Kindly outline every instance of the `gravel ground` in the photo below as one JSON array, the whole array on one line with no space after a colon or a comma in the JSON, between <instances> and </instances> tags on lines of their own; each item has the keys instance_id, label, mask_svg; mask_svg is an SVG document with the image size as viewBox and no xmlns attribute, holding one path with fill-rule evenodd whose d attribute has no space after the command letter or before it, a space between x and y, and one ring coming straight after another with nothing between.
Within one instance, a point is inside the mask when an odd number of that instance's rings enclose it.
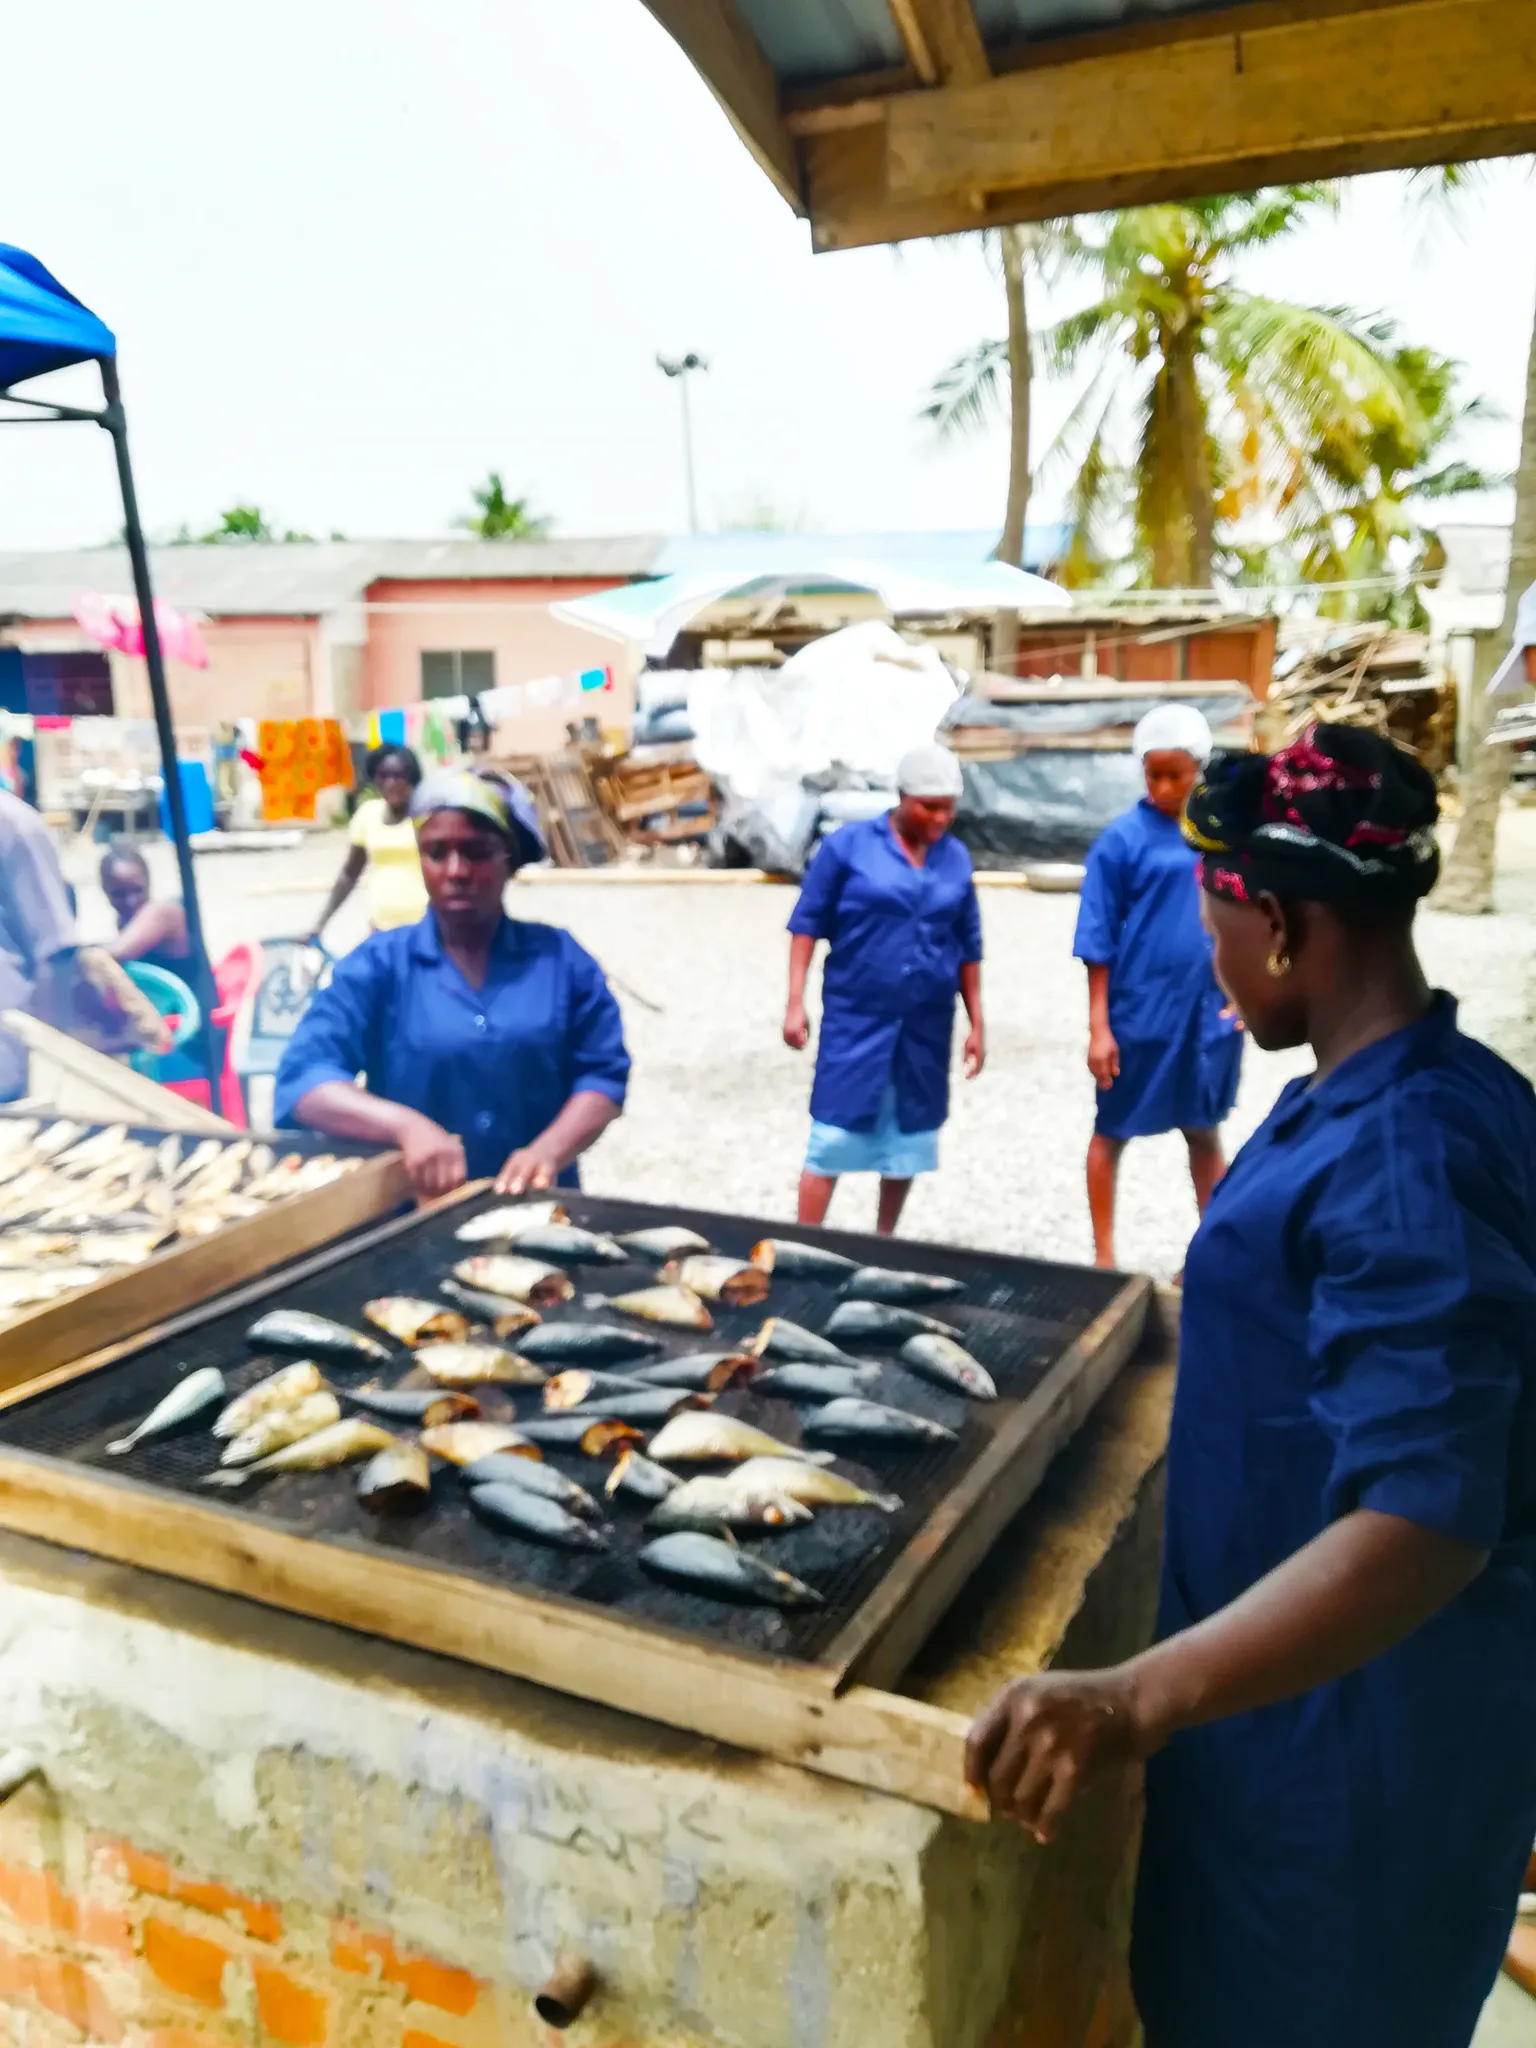
<instances>
[{"instance_id":1,"label":"gravel ground","mask_svg":"<svg viewBox=\"0 0 1536 2048\"><path fill-rule=\"evenodd\" d=\"M588 1160L589 1188L789 1219L806 1135L811 1058L788 1051L780 1036L790 890L773 886L553 883L521 884L510 899L517 914L567 926L602 962L617 984L635 1069L628 1110ZM1082 969L1070 956L1076 897L983 890L989 1064L975 1084L957 1077L938 1172L914 1187L903 1233L1075 1261L1092 1256L1082 1166L1093 1117L1093 1087L1085 1069L1086 999ZM1536 810L1510 810L1503 823L1499 913L1481 920L1424 915L1420 943L1432 978L1461 997L1466 1026L1536 1076ZM216 954L242 936L301 932L312 921L344 851L340 835L317 835L297 850L203 857L198 866L211 945ZM1122 1169L1118 1257L1127 1268L1168 1276L1178 1269L1196 1217L1180 1139L1175 1135L1129 1146ZM1239 1143L1263 1118L1284 1081L1307 1067L1307 1055L1268 1056L1249 1048L1229 1141ZM875 1182L859 1178L838 1189L830 1221L848 1228L873 1227ZM88 848L69 859L88 936L108 928ZM364 927L355 899L330 934L337 947L357 942ZM169 848L154 848L156 875L173 878Z\"/></svg>"}]
</instances>

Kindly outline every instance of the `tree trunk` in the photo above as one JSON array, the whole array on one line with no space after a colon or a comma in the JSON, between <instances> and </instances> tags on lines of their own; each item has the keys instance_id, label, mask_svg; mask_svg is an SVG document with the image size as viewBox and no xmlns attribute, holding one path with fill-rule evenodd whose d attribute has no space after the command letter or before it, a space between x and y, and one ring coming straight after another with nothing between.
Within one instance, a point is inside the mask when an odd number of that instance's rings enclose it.
<instances>
[{"instance_id":1,"label":"tree trunk","mask_svg":"<svg viewBox=\"0 0 1536 2048\"><path fill-rule=\"evenodd\" d=\"M1003 530L993 556L1022 569L1024 563L1024 539L1032 481L1030 464L1032 357L1026 286L1030 247L1029 230L1011 225L999 231L1008 323L1010 442L1007 500ZM1013 674L1016 666L1018 635L1017 613L1010 611L994 615L992 666L997 672Z\"/></svg>"},{"instance_id":2,"label":"tree trunk","mask_svg":"<svg viewBox=\"0 0 1536 2048\"><path fill-rule=\"evenodd\" d=\"M1492 911L1497 825L1502 799L1510 778L1512 749L1482 744L1496 708L1484 695L1473 705L1467 725L1470 754L1463 780L1464 800L1460 824L1433 901L1434 907L1466 915ZM1516 476L1516 500L1502 637L1506 647L1513 637L1519 598L1536 579L1536 327L1533 323L1519 467Z\"/></svg>"}]
</instances>

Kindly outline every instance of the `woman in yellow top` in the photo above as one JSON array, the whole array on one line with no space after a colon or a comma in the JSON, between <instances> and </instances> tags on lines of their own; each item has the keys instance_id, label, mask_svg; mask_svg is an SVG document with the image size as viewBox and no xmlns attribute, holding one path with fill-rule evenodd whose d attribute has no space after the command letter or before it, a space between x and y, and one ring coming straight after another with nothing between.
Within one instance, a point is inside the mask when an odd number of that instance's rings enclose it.
<instances>
[{"instance_id":1,"label":"woman in yellow top","mask_svg":"<svg viewBox=\"0 0 1536 2048\"><path fill-rule=\"evenodd\" d=\"M313 933L315 941L367 870L370 928L376 932L418 923L427 911L427 894L422 880L415 827L408 815L411 798L423 775L416 754L402 745L384 745L370 752L365 765L368 780L377 795L359 804L351 823L349 852Z\"/></svg>"}]
</instances>

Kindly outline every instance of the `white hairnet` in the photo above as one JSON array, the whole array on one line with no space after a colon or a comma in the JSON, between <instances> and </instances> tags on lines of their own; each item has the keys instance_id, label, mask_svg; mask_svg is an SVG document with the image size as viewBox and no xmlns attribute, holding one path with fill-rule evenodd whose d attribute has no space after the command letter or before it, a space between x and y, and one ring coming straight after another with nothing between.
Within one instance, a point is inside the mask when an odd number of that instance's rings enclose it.
<instances>
[{"instance_id":1,"label":"white hairnet","mask_svg":"<svg viewBox=\"0 0 1536 2048\"><path fill-rule=\"evenodd\" d=\"M1214 744L1209 724L1201 712L1189 705L1165 704L1156 707L1145 714L1137 724L1133 737L1133 748L1138 760L1144 760L1148 752L1183 751L1203 766L1209 758Z\"/></svg>"},{"instance_id":2,"label":"white hairnet","mask_svg":"<svg viewBox=\"0 0 1536 2048\"><path fill-rule=\"evenodd\" d=\"M963 781L960 765L954 754L941 745L931 743L910 749L900 759L897 766L897 785L901 795L932 799L958 799L962 791Z\"/></svg>"}]
</instances>

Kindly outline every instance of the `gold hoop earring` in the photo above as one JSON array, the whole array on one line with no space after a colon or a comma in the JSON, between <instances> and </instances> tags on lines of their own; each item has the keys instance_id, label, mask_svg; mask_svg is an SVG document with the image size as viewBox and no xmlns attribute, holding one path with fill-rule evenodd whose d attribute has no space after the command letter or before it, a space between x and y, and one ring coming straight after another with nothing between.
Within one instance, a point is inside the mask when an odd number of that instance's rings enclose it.
<instances>
[{"instance_id":1,"label":"gold hoop earring","mask_svg":"<svg viewBox=\"0 0 1536 2048\"><path fill-rule=\"evenodd\" d=\"M1281 978L1290 972L1293 964L1289 954L1278 949L1268 956L1266 964L1268 973L1275 978Z\"/></svg>"}]
</instances>

